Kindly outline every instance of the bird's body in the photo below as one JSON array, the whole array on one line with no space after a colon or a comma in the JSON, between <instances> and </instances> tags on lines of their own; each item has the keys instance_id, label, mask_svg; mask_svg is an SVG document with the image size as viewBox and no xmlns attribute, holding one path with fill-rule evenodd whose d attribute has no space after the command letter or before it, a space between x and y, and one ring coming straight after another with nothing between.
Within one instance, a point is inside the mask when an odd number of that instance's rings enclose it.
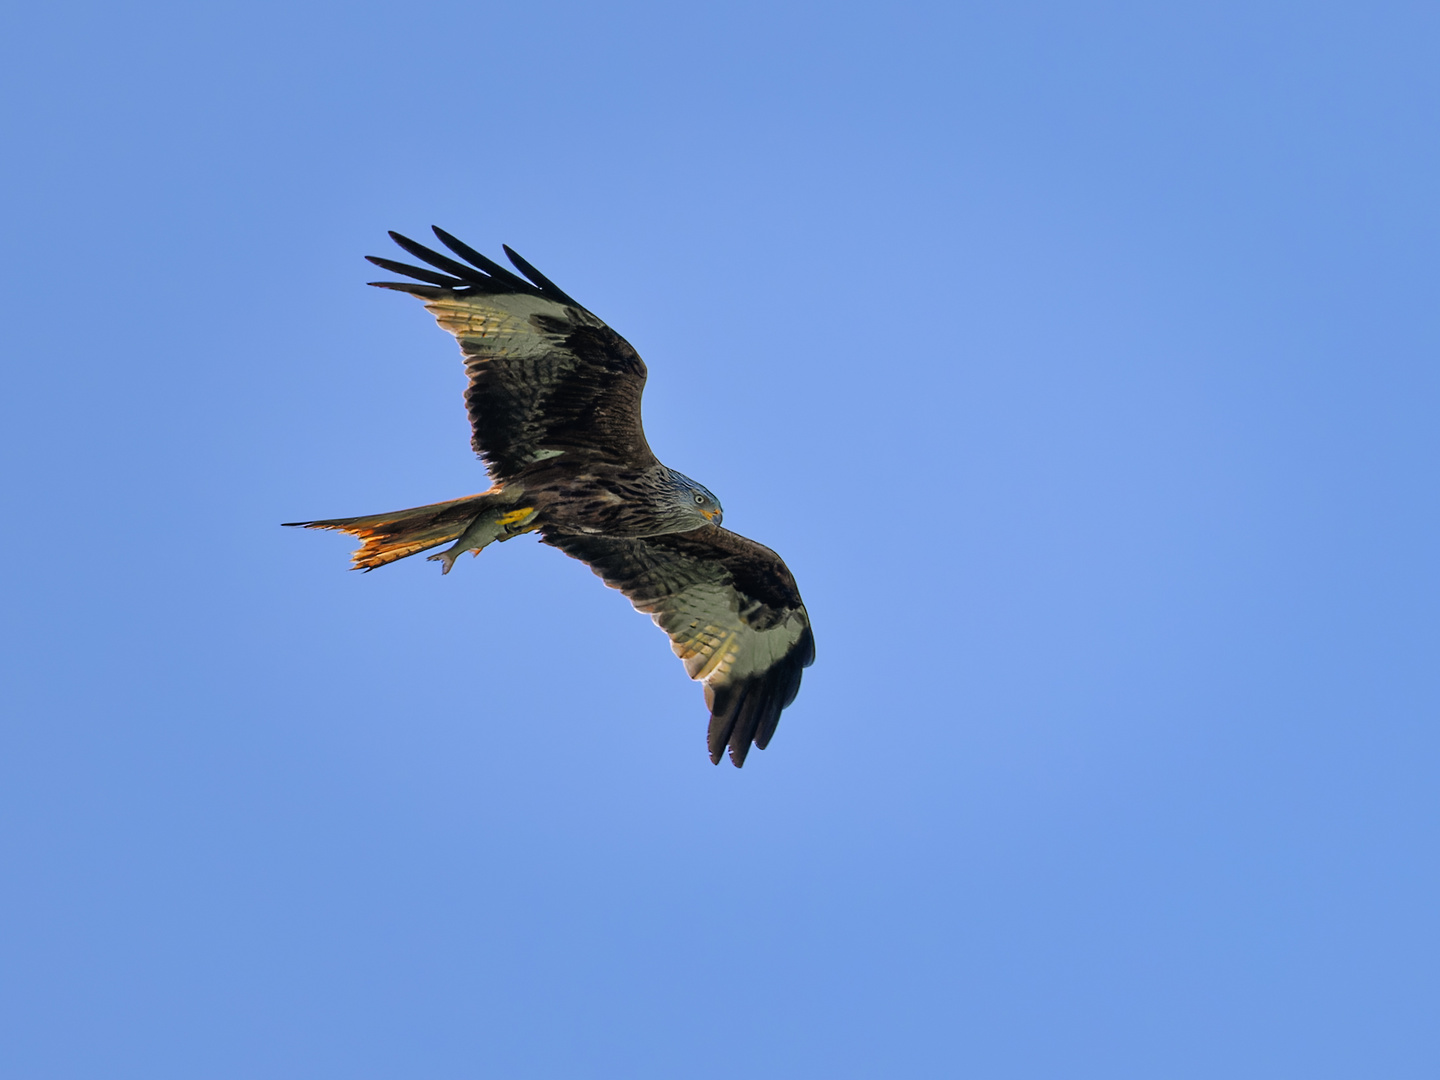
<instances>
[{"instance_id":1,"label":"bird's body","mask_svg":"<svg viewBox=\"0 0 1440 1080\"><path fill-rule=\"evenodd\" d=\"M466 395L475 448L496 483L479 495L392 513L294 524L343 531L363 539L353 563L365 571L448 542L449 548L432 556L447 574L458 555L526 532L584 562L665 630L692 678L704 682L711 713L709 751L716 762L728 744L733 763L742 765L750 745L766 746L782 711L798 693L801 670L814 660L813 635L793 577L774 551L720 527L723 514L718 499L699 483L657 461L644 437L640 409L647 368L630 344L506 247L522 279L437 228L436 235L464 264L392 232L397 244L439 271L372 257L370 262L417 280L373 283L417 296L460 344L470 380Z\"/></svg>"},{"instance_id":2,"label":"bird's body","mask_svg":"<svg viewBox=\"0 0 1440 1080\"><path fill-rule=\"evenodd\" d=\"M659 464L637 472L606 463L595 463L581 472L570 472L561 465L531 469L524 480L511 482L523 486L529 501L539 509L539 521L558 530L627 538L651 536L688 530L721 521L719 508L708 518L696 511L689 498L677 505L673 497L681 489L688 490L695 482Z\"/></svg>"}]
</instances>

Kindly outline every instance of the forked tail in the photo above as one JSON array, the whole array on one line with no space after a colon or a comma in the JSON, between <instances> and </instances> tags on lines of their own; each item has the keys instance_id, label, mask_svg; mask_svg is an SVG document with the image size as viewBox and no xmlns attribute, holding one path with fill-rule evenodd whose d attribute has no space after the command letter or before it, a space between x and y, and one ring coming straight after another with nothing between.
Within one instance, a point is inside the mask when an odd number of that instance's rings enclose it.
<instances>
[{"instance_id":1,"label":"forked tail","mask_svg":"<svg viewBox=\"0 0 1440 1080\"><path fill-rule=\"evenodd\" d=\"M465 540L466 544L431 558L441 559L445 573L463 550L479 550L489 542L522 532L533 512L526 508L519 512L512 509L519 499L519 492L497 487L481 494L399 511L359 517L289 523L285 525L344 532L360 539L363 545L352 554L353 568L368 571L452 540Z\"/></svg>"}]
</instances>

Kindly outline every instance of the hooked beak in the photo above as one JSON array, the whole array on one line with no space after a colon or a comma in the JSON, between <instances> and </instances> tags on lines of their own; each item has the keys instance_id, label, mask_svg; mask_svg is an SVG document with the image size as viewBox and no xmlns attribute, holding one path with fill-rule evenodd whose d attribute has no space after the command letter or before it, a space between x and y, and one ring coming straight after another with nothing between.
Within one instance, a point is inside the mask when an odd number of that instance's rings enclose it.
<instances>
[{"instance_id":1,"label":"hooked beak","mask_svg":"<svg viewBox=\"0 0 1440 1080\"><path fill-rule=\"evenodd\" d=\"M720 525L723 517L723 513L719 508L711 510L701 510L702 515L711 523L716 525Z\"/></svg>"}]
</instances>

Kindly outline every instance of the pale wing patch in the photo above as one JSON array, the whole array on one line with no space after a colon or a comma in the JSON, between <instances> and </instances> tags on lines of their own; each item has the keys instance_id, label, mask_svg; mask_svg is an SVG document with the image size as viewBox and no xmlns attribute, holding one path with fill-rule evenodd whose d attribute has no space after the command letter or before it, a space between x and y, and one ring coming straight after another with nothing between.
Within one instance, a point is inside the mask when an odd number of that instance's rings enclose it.
<instances>
[{"instance_id":1,"label":"pale wing patch","mask_svg":"<svg viewBox=\"0 0 1440 1080\"><path fill-rule=\"evenodd\" d=\"M555 335L539 330L532 321L532 316L539 314L573 323L584 318L578 309L539 297L517 294L499 294L457 293L426 299L425 305L443 329L455 336L468 353L477 352L500 356L524 356L551 351L558 344Z\"/></svg>"},{"instance_id":2,"label":"pale wing patch","mask_svg":"<svg viewBox=\"0 0 1440 1080\"><path fill-rule=\"evenodd\" d=\"M635 608L650 615L671 639L672 647L692 679L716 685L762 672L784 657L801 637L806 624L803 610L791 614L782 624L762 631L750 626L739 616L739 595L732 587L720 585L699 585L648 603L637 603Z\"/></svg>"},{"instance_id":3,"label":"pale wing patch","mask_svg":"<svg viewBox=\"0 0 1440 1080\"><path fill-rule=\"evenodd\" d=\"M808 624L803 608L792 614L780 625L764 630L759 630L748 628L740 634L738 655L725 673L735 678L744 678L766 671L788 654L802 636Z\"/></svg>"}]
</instances>

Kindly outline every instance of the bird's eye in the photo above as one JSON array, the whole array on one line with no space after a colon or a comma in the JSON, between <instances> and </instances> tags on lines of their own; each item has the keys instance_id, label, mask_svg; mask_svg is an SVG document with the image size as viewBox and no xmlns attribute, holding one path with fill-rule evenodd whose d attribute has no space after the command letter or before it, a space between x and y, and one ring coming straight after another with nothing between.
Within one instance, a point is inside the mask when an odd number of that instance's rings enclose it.
<instances>
[{"instance_id":1,"label":"bird's eye","mask_svg":"<svg viewBox=\"0 0 1440 1080\"><path fill-rule=\"evenodd\" d=\"M694 500L697 505L703 505L706 500L704 495L698 493L694 495Z\"/></svg>"}]
</instances>

